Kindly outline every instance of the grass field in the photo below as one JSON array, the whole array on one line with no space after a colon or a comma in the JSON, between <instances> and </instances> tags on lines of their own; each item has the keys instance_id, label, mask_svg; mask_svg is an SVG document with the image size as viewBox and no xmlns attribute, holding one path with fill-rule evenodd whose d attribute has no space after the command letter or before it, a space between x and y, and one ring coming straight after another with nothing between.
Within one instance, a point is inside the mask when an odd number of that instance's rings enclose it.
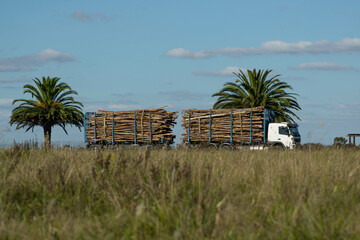
<instances>
[{"instance_id":1,"label":"grass field","mask_svg":"<svg viewBox=\"0 0 360 240\"><path fill-rule=\"evenodd\" d=\"M191 150L182 149L164 150L131 149L119 150L77 150L55 149L46 152L39 149L22 149L16 148L0 150L0 239L201 239L360 239L360 150L337 149L282 151L247 151Z\"/></svg>"}]
</instances>

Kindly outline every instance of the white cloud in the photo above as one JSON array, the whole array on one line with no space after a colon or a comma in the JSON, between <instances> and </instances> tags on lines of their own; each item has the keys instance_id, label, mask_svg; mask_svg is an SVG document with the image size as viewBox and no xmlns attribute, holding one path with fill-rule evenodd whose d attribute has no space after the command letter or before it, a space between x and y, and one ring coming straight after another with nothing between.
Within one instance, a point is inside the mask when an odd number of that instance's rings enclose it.
<instances>
[{"instance_id":1,"label":"white cloud","mask_svg":"<svg viewBox=\"0 0 360 240\"><path fill-rule=\"evenodd\" d=\"M228 76L232 76L233 74L233 72L239 72L239 69L241 68L229 66L223 69L215 71L194 71L193 73L196 75L212 76L219 77ZM240 70L244 71L243 69Z\"/></svg>"},{"instance_id":2,"label":"white cloud","mask_svg":"<svg viewBox=\"0 0 360 240\"><path fill-rule=\"evenodd\" d=\"M9 98L0 98L0 107L10 107L12 105L13 99Z\"/></svg>"},{"instance_id":3,"label":"white cloud","mask_svg":"<svg viewBox=\"0 0 360 240\"><path fill-rule=\"evenodd\" d=\"M309 104L305 104L302 106L305 113L303 113L308 121L313 121L318 120L323 118L326 119L339 121L340 120L360 120L360 102L354 102L350 103L338 103L334 104L328 103ZM328 113L326 115L321 111L325 111Z\"/></svg>"},{"instance_id":4,"label":"white cloud","mask_svg":"<svg viewBox=\"0 0 360 240\"><path fill-rule=\"evenodd\" d=\"M107 108L115 111L131 110L142 109L142 106L137 104L138 105L133 105L119 104L116 104L112 105L107 106Z\"/></svg>"},{"instance_id":5,"label":"white cloud","mask_svg":"<svg viewBox=\"0 0 360 240\"><path fill-rule=\"evenodd\" d=\"M324 40L312 42L308 41L301 41L294 43L290 43L278 40L265 42L258 47L243 48L237 47L229 47L218 49L209 49L203 50L199 52L194 52L190 50L181 48L177 48L169 50L164 56L183 58L204 58L216 55L224 55L228 56L237 57L245 55L254 55L277 54L324 54L328 53L349 52L360 52L360 38L345 38L336 42L332 42L328 40Z\"/></svg>"},{"instance_id":6,"label":"white cloud","mask_svg":"<svg viewBox=\"0 0 360 240\"><path fill-rule=\"evenodd\" d=\"M308 63L303 63L297 66L291 67L289 67L289 69L302 70L316 70L335 71L360 71L360 69L347 65L341 65L336 63L328 62L310 62Z\"/></svg>"},{"instance_id":7,"label":"white cloud","mask_svg":"<svg viewBox=\"0 0 360 240\"><path fill-rule=\"evenodd\" d=\"M254 48L227 48L210 51L211 52L230 56L251 55L276 54L313 54L326 53L343 52L347 52L360 51L360 38L355 38L351 39L343 39L337 42L332 42L328 40L316 41L317 42L304 41L300 41L296 43L289 43L281 41L270 41L262 43L260 47Z\"/></svg>"},{"instance_id":8,"label":"white cloud","mask_svg":"<svg viewBox=\"0 0 360 240\"><path fill-rule=\"evenodd\" d=\"M4 78L0 78L0 83L26 83L31 81L31 79L20 78L16 79Z\"/></svg>"},{"instance_id":9,"label":"white cloud","mask_svg":"<svg viewBox=\"0 0 360 240\"><path fill-rule=\"evenodd\" d=\"M50 61L61 62L65 62L74 60L74 58L70 55L72 54L64 53L51 49L46 49L41 51L35 55L35 59L40 62L46 62Z\"/></svg>"},{"instance_id":10,"label":"white cloud","mask_svg":"<svg viewBox=\"0 0 360 240\"><path fill-rule=\"evenodd\" d=\"M9 72L26 71L31 71L34 70L30 67L24 66L19 67L21 66L9 65L0 65L0 72Z\"/></svg>"},{"instance_id":11,"label":"white cloud","mask_svg":"<svg viewBox=\"0 0 360 240\"><path fill-rule=\"evenodd\" d=\"M9 58L0 58L0 71L7 72L30 71L34 70L34 67L42 66L50 62L70 62L76 60L71 54L67 53L60 52L53 49L46 49L32 55L26 55L17 57Z\"/></svg>"},{"instance_id":12,"label":"white cloud","mask_svg":"<svg viewBox=\"0 0 360 240\"><path fill-rule=\"evenodd\" d=\"M86 13L82 12L84 11L78 10L77 11L71 14L71 15L75 20L83 22L90 22L95 20L97 19L104 20L108 19L106 18L108 17L101 13L93 13L95 14Z\"/></svg>"},{"instance_id":13,"label":"white cloud","mask_svg":"<svg viewBox=\"0 0 360 240\"><path fill-rule=\"evenodd\" d=\"M206 58L211 57L212 55L203 51L199 52L194 52L190 50L182 48L173 48L175 49L168 50L165 54L165 56L169 57L180 58L187 58L191 59Z\"/></svg>"}]
</instances>

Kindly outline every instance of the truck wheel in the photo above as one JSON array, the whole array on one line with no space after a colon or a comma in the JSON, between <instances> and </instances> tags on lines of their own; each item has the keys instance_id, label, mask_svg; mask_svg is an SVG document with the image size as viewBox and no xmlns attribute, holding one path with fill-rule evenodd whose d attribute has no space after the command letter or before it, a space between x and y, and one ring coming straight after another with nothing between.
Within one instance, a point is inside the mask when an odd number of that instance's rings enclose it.
<instances>
[{"instance_id":1,"label":"truck wheel","mask_svg":"<svg viewBox=\"0 0 360 240\"><path fill-rule=\"evenodd\" d=\"M96 144L92 144L88 147L91 149L100 149L103 148L99 145Z\"/></svg>"},{"instance_id":2,"label":"truck wheel","mask_svg":"<svg viewBox=\"0 0 360 240\"><path fill-rule=\"evenodd\" d=\"M272 145L272 149L279 150L283 150L284 149L284 145L280 143L275 143L277 144Z\"/></svg>"}]
</instances>

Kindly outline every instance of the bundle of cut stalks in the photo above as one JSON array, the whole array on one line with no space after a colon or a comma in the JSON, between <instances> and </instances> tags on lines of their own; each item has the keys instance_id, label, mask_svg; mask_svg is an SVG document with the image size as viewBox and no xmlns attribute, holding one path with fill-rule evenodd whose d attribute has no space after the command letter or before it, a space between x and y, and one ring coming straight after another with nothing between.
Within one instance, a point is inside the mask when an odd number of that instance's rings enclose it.
<instances>
[{"instance_id":1,"label":"bundle of cut stalks","mask_svg":"<svg viewBox=\"0 0 360 240\"><path fill-rule=\"evenodd\" d=\"M237 109L211 109L203 110L195 109L183 110L184 113L182 123L182 127L186 130L182 135L182 142L188 142L190 138L189 142L203 142L224 143L228 143L232 141L234 143L259 143L263 142L264 133L263 130L264 113L265 107L255 107L257 108ZM190 137L188 137L189 131L190 126Z\"/></svg>"},{"instance_id":2,"label":"bundle of cut stalks","mask_svg":"<svg viewBox=\"0 0 360 240\"><path fill-rule=\"evenodd\" d=\"M86 135L87 139L90 143L101 142L120 144L123 143L149 144L156 144L160 143L169 144L173 143L175 136L172 131L177 117L176 112L165 111L163 108L155 108L154 109L150 109L127 111L105 111L101 110L91 117L90 122L87 123Z\"/></svg>"}]
</instances>

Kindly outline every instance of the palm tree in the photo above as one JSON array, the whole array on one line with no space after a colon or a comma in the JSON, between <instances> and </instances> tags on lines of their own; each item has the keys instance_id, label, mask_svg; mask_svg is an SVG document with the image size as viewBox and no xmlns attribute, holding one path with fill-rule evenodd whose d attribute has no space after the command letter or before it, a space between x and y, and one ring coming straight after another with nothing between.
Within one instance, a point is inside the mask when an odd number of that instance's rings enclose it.
<instances>
[{"instance_id":1,"label":"palm tree","mask_svg":"<svg viewBox=\"0 0 360 240\"><path fill-rule=\"evenodd\" d=\"M284 82L282 82L277 78L281 75L277 75L270 77L269 75L273 70L247 70L248 77L245 75L243 71L239 69L239 73L232 73L239 78L234 82L229 82L225 83L223 88L219 92L212 95L214 97L219 97L212 108L248 108L260 106L264 106L268 109L271 110L276 121L289 121L294 122L292 116L296 117L298 120L302 120L292 111L301 109L296 98L297 94L287 92L288 89L293 90L291 86Z\"/></svg>"},{"instance_id":2,"label":"palm tree","mask_svg":"<svg viewBox=\"0 0 360 240\"><path fill-rule=\"evenodd\" d=\"M42 80L37 78L33 79L35 85L28 84L24 85L24 94L29 93L33 99L17 99L13 101L13 104L20 102L22 103L13 109L10 119L10 125L17 124L16 129L26 128L27 131L37 126L43 127L44 133L44 147L47 148L51 146L51 131L53 126L58 125L67 133L65 126L68 124L75 126L79 128L83 125L83 114L81 110L83 104L74 100L72 96L73 94L77 95L77 92L71 89L70 86L63 82L59 83L60 78L54 77L53 78L47 77L48 78L42 77Z\"/></svg>"}]
</instances>

